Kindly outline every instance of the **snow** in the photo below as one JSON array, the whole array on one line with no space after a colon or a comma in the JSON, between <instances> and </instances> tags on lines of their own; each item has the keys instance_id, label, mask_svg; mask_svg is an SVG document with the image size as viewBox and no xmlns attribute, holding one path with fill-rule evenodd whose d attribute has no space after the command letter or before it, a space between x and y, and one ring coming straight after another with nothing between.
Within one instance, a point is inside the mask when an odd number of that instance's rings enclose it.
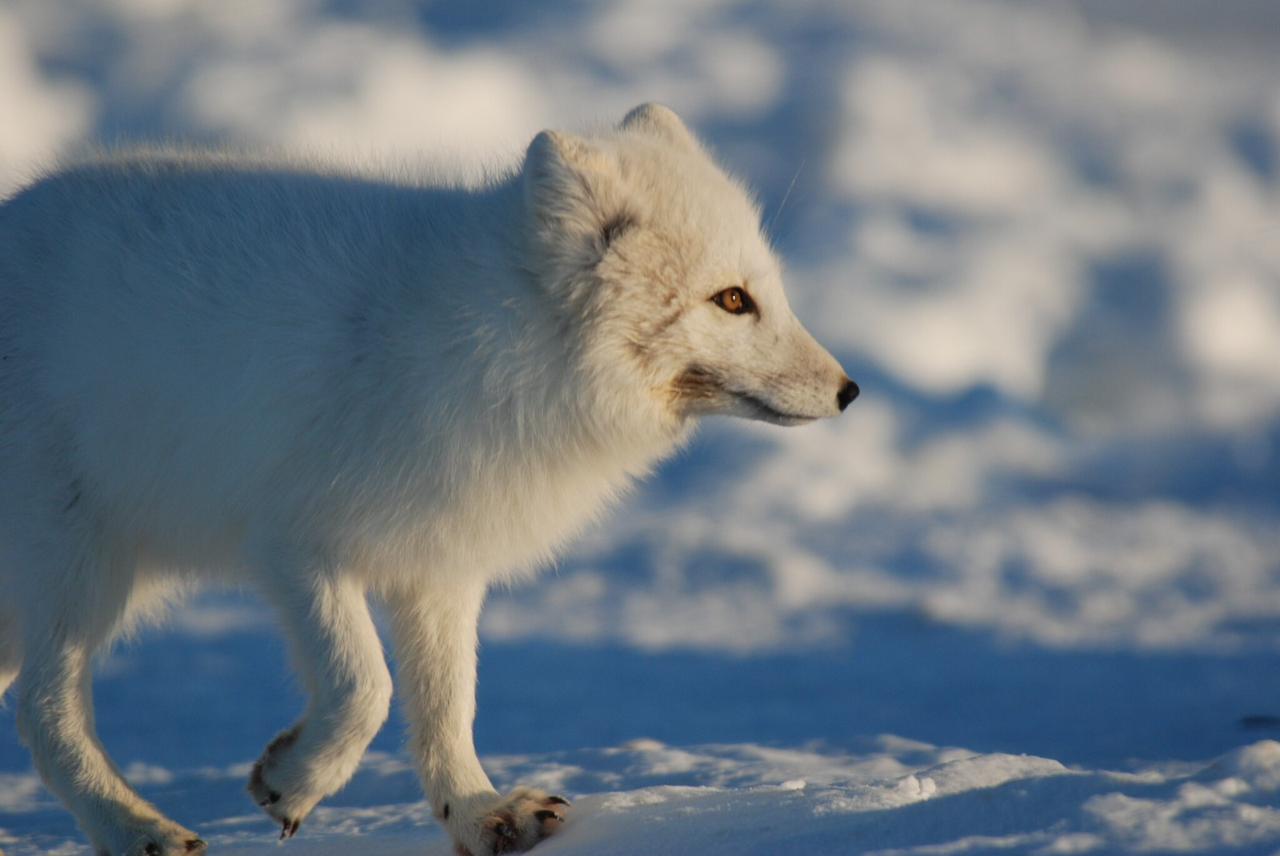
<instances>
[{"instance_id":1,"label":"snow","mask_svg":"<svg viewBox=\"0 0 1280 856\"><path fill-rule=\"evenodd\" d=\"M1280 836L1280 268L1280 114L1275 53L1280 13L1265 4L883 0L682 0L533 4L108 0L97 4L15 0L0 7L0 194L85 143L165 138L398 161L423 156L477 173L511 155L538 129L613 120L642 99L669 102L759 191L799 315L838 354L865 392L842 418L797 430L715 423L536 584L494 594L484 616L477 744L496 783L544 785L575 798L574 820L538 853L1276 853ZM142 792L229 854L281 852L242 789L252 758L303 706L267 609L250 595L214 592L109 657L98 670L97 715L104 742ZM353 783L321 807L287 849L308 854L450 852L421 800L396 713ZM0 710L0 848L10 855L87 853L68 817L40 786L13 732L11 710Z\"/></svg>"},{"instance_id":2,"label":"snow","mask_svg":"<svg viewBox=\"0 0 1280 856\"><path fill-rule=\"evenodd\" d=\"M1055 761L1028 755L980 754L881 737L853 755L772 749L753 744L705 745L675 750L651 739L608 750L583 750L494 761L500 781L518 777L574 795L573 820L560 835L538 848L549 856L604 853L641 856L695 852L749 854L856 852L886 854L981 853L999 851L1051 854L1104 852L1117 847L1134 852L1201 852L1273 844L1280 829L1280 811L1274 806L1280 784L1280 743L1266 740L1245 746L1208 765L1145 769L1125 773L1067 768ZM367 796L360 805L321 808L308 822L307 837L291 845L310 854L347 853L353 846L368 854L452 853L424 802L385 803L373 795L411 789L412 772L377 756L366 764L349 790ZM219 853L259 856L281 852L262 832L256 815L235 815L202 823L203 833ZM172 775L167 783L240 779L232 772L191 771ZM70 846L49 842L41 852L74 852ZM162 802L178 789L151 789ZM780 779L801 771L806 779ZM12 853L37 852L17 845Z\"/></svg>"}]
</instances>

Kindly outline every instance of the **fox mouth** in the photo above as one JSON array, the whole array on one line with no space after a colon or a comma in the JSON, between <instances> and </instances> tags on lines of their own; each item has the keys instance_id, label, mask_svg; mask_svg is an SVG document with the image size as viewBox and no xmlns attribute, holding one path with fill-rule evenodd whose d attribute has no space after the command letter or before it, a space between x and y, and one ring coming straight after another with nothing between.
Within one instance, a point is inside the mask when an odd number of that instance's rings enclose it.
<instances>
[{"instance_id":1,"label":"fox mouth","mask_svg":"<svg viewBox=\"0 0 1280 856\"><path fill-rule=\"evenodd\" d=\"M804 424L815 421L818 417L782 412L761 399L751 394L729 389L723 390L746 405L753 411L752 415L759 420L783 426L792 426Z\"/></svg>"},{"instance_id":2,"label":"fox mouth","mask_svg":"<svg viewBox=\"0 0 1280 856\"><path fill-rule=\"evenodd\" d=\"M703 366L691 365L673 382L673 390L678 399L693 405L695 411L710 412L722 412L726 397L744 406L747 412L736 414L778 425L787 426L799 425L814 421L819 417L782 411L755 394L731 388L717 373Z\"/></svg>"}]
</instances>

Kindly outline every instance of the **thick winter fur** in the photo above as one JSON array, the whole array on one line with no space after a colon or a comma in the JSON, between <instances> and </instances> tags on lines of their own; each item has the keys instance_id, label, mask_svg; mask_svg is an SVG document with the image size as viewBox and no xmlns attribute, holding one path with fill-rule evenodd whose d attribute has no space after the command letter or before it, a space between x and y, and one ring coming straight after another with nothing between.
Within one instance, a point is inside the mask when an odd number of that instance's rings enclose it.
<instances>
[{"instance_id":1,"label":"thick winter fur","mask_svg":"<svg viewBox=\"0 0 1280 856\"><path fill-rule=\"evenodd\" d=\"M131 856L200 852L205 843L140 798L123 780L95 736L88 689L92 655L127 627L157 612L195 581L221 579L254 585L277 610L310 700L304 715L268 747L253 773L249 791L288 836L322 798L344 785L387 713L392 685L365 597L387 604L414 754L431 804L461 850L477 855L526 849L560 825L564 801L527 789L499 797L471 746L477 618L488 586L529 573L687 435L697 416L721 412L791 424L836 414L857 389L792 316L754 204L668 109L646 104L613 129L587 138L543 131L511 172L473 188L367 177L204 154L110 155L38 181L0 207L0 692L17 676L18 727L47 785L66 803L99 854ZM722 293L744 288L749 310Z\"/></svg>"}]
</instances>

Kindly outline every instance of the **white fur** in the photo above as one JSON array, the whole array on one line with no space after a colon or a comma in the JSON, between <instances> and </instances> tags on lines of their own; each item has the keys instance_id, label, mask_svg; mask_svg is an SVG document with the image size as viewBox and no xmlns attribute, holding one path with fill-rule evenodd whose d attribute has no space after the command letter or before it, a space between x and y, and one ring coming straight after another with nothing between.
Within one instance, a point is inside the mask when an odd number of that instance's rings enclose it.
<instances>
[{"instance_id":1,"label":"white fur","mask_svg":"<svg viewBox=\"0 0 1280 856\"><path fill-rule=\"evenodd\" d=\"M189 583L212 578L251 583L277 608L311 701L303 717L265 752L252 792L286 831L349 778L387 712L392 685L365 599L369 592L386 602L401 666L398 677L427 794L459 846L477 855L531 844L554 827L532 813L554 803L529 790L498 798L471 746L477 618L488 586L530 572L686 436L696 416L720 412L794 422L835 414L845 374L792 317L755 207L669 110L646 104L612 130L586 138L544 131L513 171L474 188L351 174L209 154L157 153L102 157L45 178L0 207L0 611L0 692L19 669L18 726L47 785L64 801L100 854L185 853L195 836L143 801L121 778L94 735L88 684L92 654L131 624L158 611ZM760 313L733 316L710 299L733 285L745 285Z\"/></svg>"}]
</instances>

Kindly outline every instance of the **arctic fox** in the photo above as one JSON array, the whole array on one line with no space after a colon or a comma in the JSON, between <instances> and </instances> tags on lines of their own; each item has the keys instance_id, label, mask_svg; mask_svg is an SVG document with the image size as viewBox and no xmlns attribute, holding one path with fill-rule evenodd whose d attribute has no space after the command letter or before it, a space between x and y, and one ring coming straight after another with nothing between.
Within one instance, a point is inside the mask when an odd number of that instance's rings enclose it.
<instances>
[{"instance_id":1,"label":"arctic fox","mask_svg":"<svg viewBox=\"0 0 1280 856\"><path fill-rule=\"evenodd\" d=\"M795 319L783 295L780 270L747 191L725 174L671 110L650 103L632 110L618 126L586 137L545 130L533 139L520 165L478 186L373 178L291 164L182 153L103 156L43 179L0 206L0 694L17 678L17 726L45 783L70 808L98 855L155 856L204 852L206 844L131 790L96 738L89 694L91 657L114 637L161 611L195 582L216 578L254 586L277 611L310 701L299 721L268 744L250 777L249 793L289 838L320 800L344 786L387 714L393 688L366 596L386 605L415 760L432 807L460 852L477 856L526 850L561 826L568 803L535 789L495 793L472 747L477 620L488 586L530 573L634 479L675 448L703 414L729 414L790 425L838 414L859 389Z\"/></svg>"}]
</instances>

